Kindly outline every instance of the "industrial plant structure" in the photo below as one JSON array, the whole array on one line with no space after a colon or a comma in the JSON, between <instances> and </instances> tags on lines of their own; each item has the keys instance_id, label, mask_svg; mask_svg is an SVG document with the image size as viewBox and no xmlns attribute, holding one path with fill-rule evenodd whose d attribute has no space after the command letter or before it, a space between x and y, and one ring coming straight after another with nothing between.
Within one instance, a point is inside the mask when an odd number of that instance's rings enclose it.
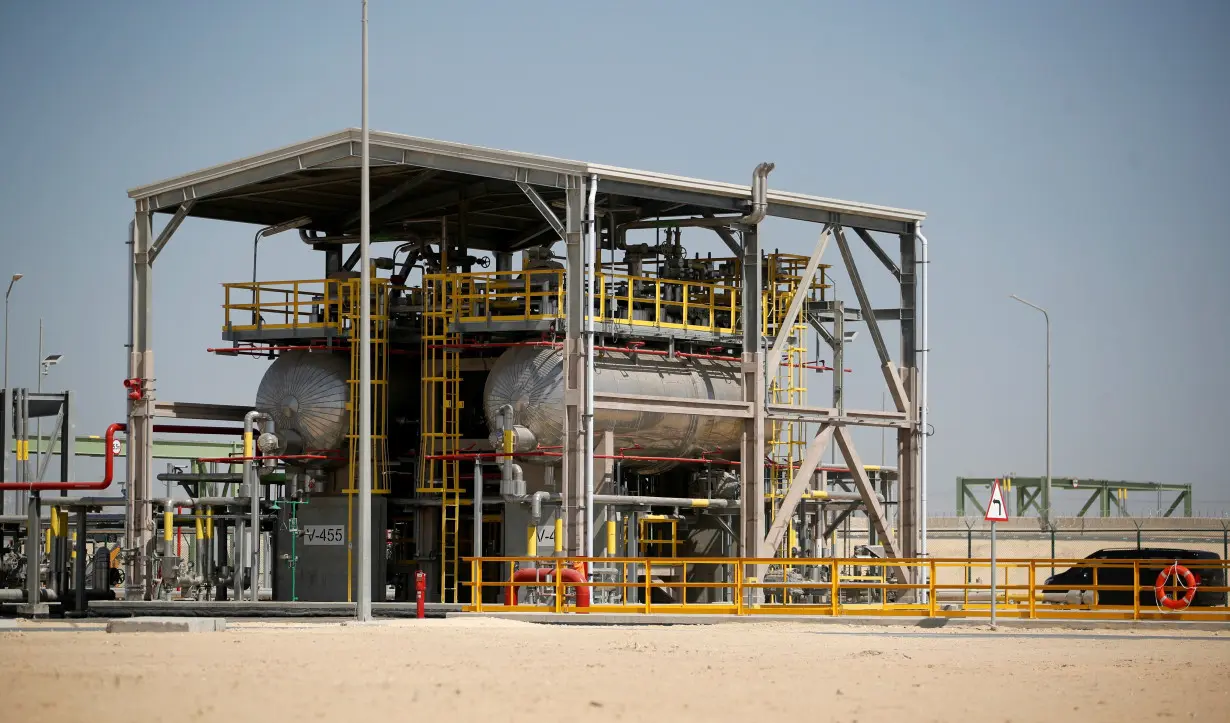
<instances>
[{"instance_id":1,"label":"industrial plant structure","mask_svg":"<svg viewBox=\"0 0 1230 723\"><path fill-rule=\"evenodd\" d=\"M373 596L410 599L416 572L426 572L429 599L453 604L472 600L470 557L585 557L581 575L600 578L602 557L707 558L784 558L825 556L832 530L852 514L866 515L871 544L887 558L915 558L925 551L925 299L926 241L919 232L924 213L769 189L772 164L760 164L745 186L383 133L371 133L373 277L368 289L358 279L360 131L350 129L132 190L128 418L108 434L127 433L126 524L119 556L127 600L165 598L171 589L213 599L257 599L264 587L275 600L346 601L355 599L357 490L369 484L373 493ZM254 249L271 233L294 233L321 256L316 279L223 279L221 339L211 353L271 359L251 406L188 404L158 398L155 365L153 280L159 256L174 252L174 231L190 216L259 225ZM244 441L242 454L195 460L191 470L159 475L154 468L154 438L170 417ZM843 397L844 347L856 323L875 346L891 410L850 409ZM359 298L369 296L372 360L372 478L358 476ZM817 244L809 255L770 251L759 229L769 216L812 223ZM896 431L896 465L866 467L849 431L862 425ZM868 297L863 272L892 278L900 292L877 308ZM190 561L170 549L171 527L195 529L198 550ZM730 249L720 257L688 251L686 237L708 234ZM821 254L834 245L848 281L838 297ZM155 495L155 478L180 483L191 497L170 502ZM704 580L705 568L665 565L652 575ZM851 245L866 245L880 263L866 272L855 265ZM105 505L105 499L45 497L42 505ZM22 425L10 426L15 398L4 402L6 433L20 440ZM764 563L747 573L765 580L783 572ZM845 463L820 463L833 443ZM485 602L510 593L485 586Z\"/></svg>"}]
</instances>

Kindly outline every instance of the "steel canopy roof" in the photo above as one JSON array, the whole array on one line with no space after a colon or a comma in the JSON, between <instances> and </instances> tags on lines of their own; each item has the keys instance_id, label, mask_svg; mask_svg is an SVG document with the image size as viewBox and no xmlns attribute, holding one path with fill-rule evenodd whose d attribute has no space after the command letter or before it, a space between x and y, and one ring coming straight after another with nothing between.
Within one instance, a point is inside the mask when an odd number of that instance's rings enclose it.
<instances>
[{"instance_id":1,"label":"steel canopy roof","mask_svg":"<svg viewBox=\"0 0 1230 723\"><path fill-rule=\"evenodd\" d=\"M598 194L617 197L619 208L629 208L628 218L747 212L751 190L748 185L726 183L376 131L370 133L372 220L373 234L395 234L413 222L455 215L464 205L471 244L481 248L507 247L542 235L542 218L516 184L532 184L551 205L560 206L565 190L581 177L598 176ZM331 234L352 233L357 227L361 131L352 128L129 190L129 198L146 201L151 211L171 212L191 201L187 215L262 225L278 224L299 216L311 216L309 228ZM768 215L900 234L911 233L926 214L920 212L769 189Z\"/></svg>"}]
</instances>

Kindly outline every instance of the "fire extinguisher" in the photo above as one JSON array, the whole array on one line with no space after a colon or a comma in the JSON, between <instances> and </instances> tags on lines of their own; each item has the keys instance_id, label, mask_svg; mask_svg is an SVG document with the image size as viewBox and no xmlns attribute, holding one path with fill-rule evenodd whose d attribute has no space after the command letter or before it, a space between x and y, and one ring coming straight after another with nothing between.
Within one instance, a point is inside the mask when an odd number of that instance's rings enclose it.
<instances>
[{"instance_id":1,"label":"fire extinguisher","mask_svg":"<svg viewBox=\"0 0 1230 723\"><path fill-rule=\"evenodd\" d=\"M421 570L416 572L415 577L416 601L417 607L416 614L417 618L422 619L425 617L425 596L427 581L427 574Z\"/></svg>"}]
</instances>

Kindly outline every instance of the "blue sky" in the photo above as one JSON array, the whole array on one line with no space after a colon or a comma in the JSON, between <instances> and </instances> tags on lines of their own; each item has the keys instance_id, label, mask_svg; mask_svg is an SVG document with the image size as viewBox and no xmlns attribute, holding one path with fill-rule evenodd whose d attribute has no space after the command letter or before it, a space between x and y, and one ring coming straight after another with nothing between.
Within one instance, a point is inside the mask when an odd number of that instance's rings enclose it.
<instances>
[{"instance_id":1,"label":"blue sky","mask_svg":"<svg viewBox=\"0 0 1230 723\"><path fill-rule=\"evenodd\" d=\"M744 183L758 161L775 161L772 187L927 211L932 254L931 510L951 511L956 475L1041 474L1043 455L1043 329L1040 315L1007 299L1012 292L1050 308L1054 321L1054 474L1196 484L1196 509L1214 514L1230 510L1219 432L1230 398L1226 313L1230 255L1216 214L1229 200L1230 56L1222 36L1230 8L1221 2L833 2L416 3L373 0L371 7L371 124L377 129ZM5 3L0 7L0 123L7 148L0 160L0 276L27 274L14 290L10 381L35 386L37 318L45 318L48 351L66 354L48 385L75 388L81 401L78 433L98 433L124 410L127 189L359 123L359 2ZM157 262L155 340L160 398L251 403L264 362L210 357L204 350L220 341L221 282L244 278L253 230L240 226L190 220ZM262 251L263 278L319 276L319 262L290 238L276 237ZM874 354L865 337L852 356L851 404L880 405ZM814 228L781 222L766 228L765 245L802 252L814 241ZM873 297L889 301L885 274L862 254ZM878 459L878 434L862 437L864 458Z\"/></svg>"}]
</instances>

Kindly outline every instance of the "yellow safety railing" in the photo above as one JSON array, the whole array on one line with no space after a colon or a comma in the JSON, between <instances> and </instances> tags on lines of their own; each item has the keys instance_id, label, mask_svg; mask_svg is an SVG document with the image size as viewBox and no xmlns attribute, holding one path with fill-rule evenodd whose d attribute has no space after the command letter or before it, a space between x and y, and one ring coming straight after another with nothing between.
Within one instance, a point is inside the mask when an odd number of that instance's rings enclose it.
<instances>
[{"instance_id":1,"label":"yellow safety railing","mask_svg":"<svg viewBox=\"0 0 1230 723\"><path fill-rule=\"evenodd\" d=\"M740 326L740 287L733 285L606 273L597 275L597 321L639 327L652 327L727 334L734 334Z\"/></svg>"},{"instance_id":2,"label":"yellow safety railing","mask_svg":"<svg viewBox=\"0 0 1230 723\"><path fill-rule=\"evenodd\" d=\"M330 327L341 327L345 324L346 311L352 299L357 303L358 279L316 279L230 283L224 284L224 331L324 329Z\"/></svg>"},{"instance_id":3,"label":"yellow safety railing","mask_svg":"<svg viewBox=\"0 0 1230 723\"><path fill-rule=\"evenodd\" d=\"M471 563L471 601L466 611L488 611L777 615L988 617L991 605L990 561L986 559L793 558L786 567L781 558L578 558L489 557L465 559ZM1155 598L1156 574L1174 561L1150 560L1008 559L997 561L995 591L997 615L1006 619L1097 619L1230 621L1227 580L1230 562L1223 560L1177 561L1200 578L1192 605L1182 610L1166 610ZM1052 584L1045 583L1050 567L1087 569L1090 579ZM1184 592L1173 577L1164 592L1173 598ZM531 571L513 582L516 570Z\"/></svg>"},{"instance_id":4,"label":"yellow safety railing","mask_svg":"<svg viewBox=\"0 0 1230 723\"><path fill-rule=\"evenodd\" d=\"M455 321L462 322L539 320L558 318L564 314L564 269L532 269L527 270L464 273L447 275L453 292L452 306L455 311Z\"/></svg>"}]
</instances>

